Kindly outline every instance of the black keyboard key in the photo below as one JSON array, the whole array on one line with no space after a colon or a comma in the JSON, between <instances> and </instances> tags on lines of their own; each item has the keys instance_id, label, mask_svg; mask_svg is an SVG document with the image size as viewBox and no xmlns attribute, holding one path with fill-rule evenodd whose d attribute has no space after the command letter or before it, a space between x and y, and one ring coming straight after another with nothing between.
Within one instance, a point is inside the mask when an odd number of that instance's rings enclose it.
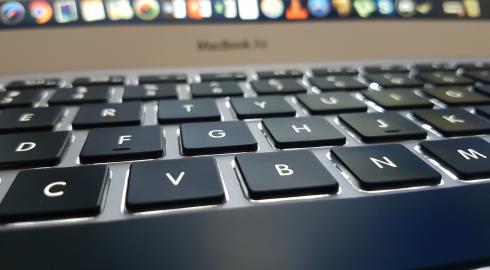
<instances>
[{"instance_id":1,"label":"black keyboard key","mask_svg":"<svg viewBox=\"0 0 490 270\"><path fill-rule=\"evenodd\" d=\"M437 87L435 88L428 88L424 89L425 93L430 96L436 98L450 106L476 105L486 104L490 103L490 98L489 98L478 93L469 91L464 87Z\"/></svg>"},{"instance_id":2,"label":"black keyboard key","mask_svg":"<svg viewBox=\"0 0 490 270\"><path fill-rule=\"evenodd\" d=\"M34 79L30 80L19 80L13 81L7 84L6 87L7 90L16 90L33 89L54 88L58 87L60 80L58 79Z\"/></svg>"},{"instance_id":3,"label":"black keyboard key","mask_svg":"<svg viewBox=\"0 0 490 270\"><path fill-rule=\"evenodd\" d=\"M169 75L148 75L140 76L138 80L139 84L169 84L182 83L186 83L187 81L187 76L184 74L171 74Z\"/></svg>"},{"instance_id":4,"label":"black keyboard key","mask_svg":"<svg viewBox=\"0 0 490 270\"><path fill-rule=\"evenodd\" d=\"M263 97L253 98L231 98L231 104L236 114L239 119L262 118L269 117L292 116L296 115L296 110L283 99L285 98L271 96L267 97Z\"/></svg>"},{"instance_id":5,"label":"black keyboard key","mask_svg":"<svg viewBox=\"0 0 490 270\"><path fill-rule=\"evenodd\" d=\"M412 68L419 72L431 72L438 71L455 72L458 68L456 65L444 63L436 63L432 64L419 64L413 65L413 67Z\"/></svg>"},{"instance_id":6,"label":"black keyboard key","mask_svg":"<svg viewBox=\"0 0 490 270\"><path fill-rule=\"evenodd\" d=\"M467 179L490 178L490 172L489 160L490 156L490 144L486 141L480 138L462 138L460 139L455 139L432 141L426 141L419 143L423 150L428 152L450 168L460 179Z\"/></svg>"},{"instance_id":7,"label":"black keyboard key","mask_svg":"<svg viewBox=\"0 0 490 270\"><path fill-rule=\"evenodd\" d=\"M101 86L99 87L79 87L71 89L58 89L49 100L49 104L71 104L94 103L105 103L109 100L111 93L110 88L105 86Z\"/></svg>"},{"instance_id":8,"label":"black keyboard key","mask_svg":"<svg viewBox=\"0 0 490 270\"><path fill-rule=\"evenodd\" d=\"M113 86L124 85L126 79L122 76L103 76L101 77L83 77L77 78L73 80L72 84L74 87L81 86Z\"/></svg>"},{"instance_id":9,"label":"black keyboard key","mask_svg":"<svg viewBox=\"0 0 490 270\"><path fill-rule=\"evenodd\" d=\"M81 105L79 110L72 124L73 128L78 129L82 129L98 127L120 126L135 125L141 125L143 113L142 103L138 102L128 102L121 104L87 104Z\"/></svg>"},{"instance_id":10,"label":"black keyboard key","mask_svg":"<svg viewBox=\"0 0 490 270\"><path fill-rule=\"evenodd\" d=\"M474 90L478 92L487 96L490 96L490 84L485 84L483 85L477 84L474 86Z\"/></svg>"},{"instance_id":11,"label":"black keyboard key","mask_svg":"<svg viewBox=\"0 0 490 270\"><path fill-rule=\"evenodd\" d=\"M254 154L256 153L241 154L236 157L236 162L242 178L247 188L249 197L253 199L267 199L281 197L324 194L335 193L338 191L338 184L335 179L314 155L311 151L285 151L284 152L266 153Z\"/></svg>"},{"instance_id":12,"label":"black keyboard key","mask_svg":"<svg viewBox=\"0 0 490 270\"><path fill-rule=\"evenodd\" d=\"M199 98L204 97L216 97L239 96L243 96L243 91L237 82L229 81L223 82L216 82L194 83L190 84L191 93L193 97Z\"/></svg>"},{"instance_id":13,"label":"black keyboard key","mask_svg":"<svg viewBox=\"0 0 490 270\"><path fill-rule=\"evenodd\" d=\"M40 132L0 135L0 168L5 169L42 166L51 166L59 164L71 138L71 132L65 131L61 131L59 132Z\"/></svg>"},{"instance_id":14,"label":"black keyboard key","mask_svg":"<svg viewBox=\"0 0 490 270\"><path fill-rule=\"evenodd\" d=\"M144 84L146 85L130 86L126 86L124 91L123 98L124 101L141 100L149 100L172 99L177 99L177 92L175 84Z\"/></svg>"},{"instance_id":15,"label":"black keyboard key","mask_svg":"<svg viewBox=\"0 0 490 270\"><path fill-rule=\"evenodd\" d=\"M315 94L302 94L297 96L297 98L308 110L312 114L334 114L350 112L367 112L367 105L347 93L339 92L325 93L317 95Z\"/></svg>"},{"instance_id":16,"label":"black keyboard key","mask_svg":"<svg viewBox=\"0 0 490 270\"><path fill-rule=\"evenodd\" d=\"M163 146L163 134L162 129L158 126L145 126L141 127L124 127L106 128L92 129L89 133L80 155L80 161L83 163L108 162L114 161L135 160L155 158L162 157L164 153Z\"/></svg>"},{"instance_id":17,"label":"black keyboard key","mask_svg":"<svg viewBox=\"0 0 490 270\"><path fill-rule=\"evenodd\" d=\"M214 100L210 99L202 99L198 100L178 101L174 100L170 101L159 101L158 118L160 124L168 124L188 122L221 121L221 116L216 104Z\"/></svg>"},{"instance_id":18,"label":"black keyboard key","mask_svg":"<svg viewBox=\"0 0 490 270\"><path fill-rule=\"evenodd\" d=\"M435 105L428 100L415 94L408 89L393 89L395 90L372 91L372 90L364 92L363 95L376 103L380 106L387 110L401 110L413 108L431 108Z\"/></svg>"},{"instance_id":19,"label":"black keyboard key","mask_svg":"<svg viewBox=\"0 0 490 270\"><path fill-rule=\"evenodd\" d=\"M477 71L469 71L464 73L464 75L471 78L484 83L490 83L490 67L489 70Z\"/></svg>"},{"instance_id":20,"label":"black keyboard key","mask_svg":"<svg viewBox=\"0 0 490 270\"><path fill-rule=\"evenodd\" d=\"M363 68L365 72L370 74L389 73L407 73L410 71L407 66L399 65L381 65L377 66L367 66Z\"/></svg>"},{"instance_id":21,"label":"black keyboard key","mask_svg":"<svg viewBox=\"0 0 490 270\"><path fill-rule=\"evenodd\" d=\"M485 116L485 117L490 119L490 105L488 106L484 106L478 107L476 108L476 112L481 115Z\"/></svg>"},{"instance_id":22,"label":"black keyboard key","mask_svg":"<svg viewBox=\"0 0 490 270\"><path fill-rule=\"evenodd\" d=\"M425 83L415 78L413 78L406 74L398 74L389 73L385 74L368 74L364 76L370 81L376 83L380 86L384 88L405 87L422 87Z\"/></svg>"},{"instance_id":23,"label":"black keyboard key","mask_svg":"<svg viewBox=\"0 0 490 270\"><path fill-rule=\"evenodd\" d=\"M182 124L180 132L182 148L183 153L186 155L198 155L217 154L239 152L256 151L258 147L257 143L255 139L245 123L240 121L232 121L230 122L218 122L198 123Z\"/></svg>"},{"instance_id":24,"label":"black keyboard key","mask_svg":"<svg viewBox=\"0 0 490 270\"><path fill-rule=\"evenodd\" d=\"M351 76L328 76L326 77L313 77L309 79L311 84L316 87L322 91L334 91L355 90L362 90L368 88L355 77Z\"/></svg>"},{"instance_id":25,"label":"black keyboard key","mask_svg":"<svg viewBox=\"0 0 490 270\"><path fill-rule=\"evenodd\" d=\"M290 148L317 147L320 146L341 145L345 144L346 140L345 136L342 134L322 117L318 116L312 117L290 118L278 118L266 119L262 121L265 128L270 135L276 147L281 149Z\"/></svg>"},{"instance_id":26,"label":"black keyboard key","mask_svg":"<svg viewBox=\"0 0 490 270\"><path fill-rule=\"evenodd\" d=\"M466 111L461 109L453 108L455 109L429 110L420 110L412 112L415 116L425 122L426 122L443 135L448 137L455 136L459 136L483 134L490 132L490 122Z\"/></svg>"},{"instance_id":27,"label":"black keyboard key","mask_svg":"<svg viewBox=\"0 0 490 270\"><path fill-rule=\"evenodd\" d=\"M463 85L470 85L474 83L475 82L471 79L464 77L460 76L453 72L445 72L435 71L437 72L432 72L422 73L418 74L417 77L418 78L424 81L428 82L437 86L442 86Z\"/></svg>"},{"instance_id":28,"label":"black keyboard key","mask_svg":"<svg viewBox=\"0 0 490 270\"><path fill-rule=\"evenodd\" d=\"M299 78L303 77L303 72L298 70L286 70L282 71L263 71L257 72L257 74L258 78L262 80L273 79L284 79L291 78L289 79Z\"/></svg>"},{"instance_id":29,"label":"black keyboard key","mask_svg":"<svg viewBox=\"0 0 490 270\"><path fill-rule=\"evenodd\" d=\"M53 130L56 125L63 116L64 109L59 107L50 107L48 108L30 108L26 109L22 108L5 109L0 115L0 133L5 133L29 131L46 131Z\"/></svg>"},{"instance_id":30,"label":"black keyboard key","mask_svg":"<svg viewBox=\"0 0 490 270\"><path fill-rule=\"evenodd\" d=\"M74 167L42 169L22 171L18 174L0 206L0 220L8 222L17 221L29 221L43 219L66 218L70 218L94 216L100 213L104 198L104 194L108 180L109 174L109 168L106 166L85 166L83 167Z\"/></svg>"},{"instance_id":31,"label":"black keyboard key","mask_svg":"<svg viewBox=\"0 0 490 270\"><path fill-rule=\"evenodd\" d=\"M165 208L185 207L224 203L225 196L216 164L213 158L207 157L202 158L194 158L174 160L168 160L141 162L137 163L131 165L126 203L127 207L130 211L136 211L153 210Z\"/></svg>"},{"instance_id":32,"label":"black keyboard key","mask_svg":"<svg viewBox=\"0 0 490 270\"><path fill-rule=\"evenodd\" d=\"M268 79L270 80L265 80L251 81L250 84L257 94L262 95L287 94L306 93L306 88L302 85L295 79Z\"/></svg>"},{"instance_id":33,"label":"black keyboard key","mask_svg":"<svg viewBox=\"0 0 490 270\"><path fill-rule=\"evenodd\" d=\"M5 92L0 92L0 108L17 107L32 107L35 103L39 102L42 97L43 92L42 90L20 91L14 90L10 90Z\"/></svg>"},{"instance_id":34,"label":"black keyboard key","mask_svg":"<svg viewBox=\"0 0 490 270\"><path fill-rule=\"evenodd\" d=\"M339 160L357 179L361 188L368 190L386 189L426 185L436 185L440 183L442 176L436 171L403 146L396 144L390 144L388 145L352 147L342 147L334 148L331 152L337 160Z\"/></svg>"},{"instance_id":35,"label":"black keyboard key","mask_svg":"<svg viewBox=\"0 0 490 270\"><path fill-rule=\"evenodd\" d=\"M225 81L244 81L247 79L247 75L245 73L241 72L229 72L227 73L203 73L200 75L201 81L202 82Z\"/></svg>"},{"instance_id":36,"label":"black keyboard key","mask_svg":"<svg viewBox=\"0 0 490 270\"><path fill-rule=\"evenodd\" d=\"M337 75L356 75L359 73L357 69L358 68L348 67L329 67L325 68L316 68L312 69L312 72L313 76L318 77Z\"/></svg>"},{"instance_id":37,"label":"black keyboard key","mask_svg":"<svg viewBox=\"0 0 490 270\"><path fill-rule=\"evenodd\" d=\"M367 142L369 143L391 141L410 140L425 139L427 135L426 131L402 116L395 112L386 112L382 113L357 113L343 114L339 115L339 119L345 124L347 125L357 133L363 142Z\"/></svg>"}]
</instances>

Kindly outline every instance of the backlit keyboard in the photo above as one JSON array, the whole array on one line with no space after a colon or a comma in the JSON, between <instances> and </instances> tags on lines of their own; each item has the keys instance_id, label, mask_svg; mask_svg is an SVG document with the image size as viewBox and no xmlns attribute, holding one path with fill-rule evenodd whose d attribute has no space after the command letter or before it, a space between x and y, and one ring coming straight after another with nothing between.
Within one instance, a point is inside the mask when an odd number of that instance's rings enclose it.
<instances>
[{"instance_id":1,"label":"backlit keyboard","mask_svg":"<svg viewBox=\"0 0 490 270\"><path fill-rule=\"evenodd\" d=\"M378 198L417 196L429 191L443 198L446 191L460 190L469 194L487 188L490 173L490 65L482 62L447 61L447 63L342 64L273 66L161 70L89 72L17 76L0 76L0 175L0 232L7 234L18 229L45 227L62 227L67 224L84 226L112 221L136 220L151 217L212 212L277 205L293 205L307 202L328 203L344 200ZM431 266L439 266L449 262L438 261Z\"/></svg>"}]
</instances>

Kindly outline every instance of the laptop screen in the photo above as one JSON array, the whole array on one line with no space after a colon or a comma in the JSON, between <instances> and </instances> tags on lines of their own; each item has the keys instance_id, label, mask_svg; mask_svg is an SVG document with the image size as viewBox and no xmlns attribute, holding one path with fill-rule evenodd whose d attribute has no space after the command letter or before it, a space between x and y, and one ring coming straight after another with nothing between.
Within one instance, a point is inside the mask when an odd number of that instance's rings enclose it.
<instances>
[{"instance_id":1,"label":"laptop screen","mask_svg":"<svg viewBox=\"0 0 490 270\"><path fill-rule=\"evenodd\" d=\"M436 20L457 19L490 19L490 1L476 0L79 0L35 0L31 1L0 1L0 29L23 28L39 28L69 26L144 24L176 24L242 22L259 22L330 20L348 20L371 19L382 20L405 19L432 19Z\"/></svg>"}]
</instances>

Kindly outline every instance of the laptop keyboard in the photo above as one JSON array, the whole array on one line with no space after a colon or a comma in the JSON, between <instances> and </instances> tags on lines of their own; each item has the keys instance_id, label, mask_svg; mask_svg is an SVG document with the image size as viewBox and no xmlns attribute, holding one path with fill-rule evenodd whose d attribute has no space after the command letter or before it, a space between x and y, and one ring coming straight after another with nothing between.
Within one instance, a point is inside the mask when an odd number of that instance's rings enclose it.
<instances>
[{"instance_id":1,"label":"laptop keyboard","mask_svg":"<svg viewBox=\"0 0 490 270\"><path fill-rule=\"evenodd\" d=\"M366 196L471 185L490 178L488 160L490 153L490 63L411 63L410 64L350 66L317 66L279 69L247 68L223 72L210 71L165 73L127 72L77 76L48 76L44 78L0 77L3 88L0 95L0 230L19 224L36 225L36 221L55 221L96 222L105 220L135 218L142 213L164 214L168 211L198 211L203 207L250 207L262 203L281 203L290 199L327 200Z\"/></svg>"}]
</instances>

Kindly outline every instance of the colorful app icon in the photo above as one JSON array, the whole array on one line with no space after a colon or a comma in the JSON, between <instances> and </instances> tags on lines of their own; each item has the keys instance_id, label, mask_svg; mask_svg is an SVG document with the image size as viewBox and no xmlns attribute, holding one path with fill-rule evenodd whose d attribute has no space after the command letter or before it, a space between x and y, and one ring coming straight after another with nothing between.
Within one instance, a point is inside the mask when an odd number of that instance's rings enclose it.
<instances>
[{"instance_id":1,"label":"colorful app icon","mask_svg":"<svg viewBox=\"0 0 490 270\"><path fill-rule=\"evenodd\" d=\"M377 0L377 5L379 13L386 16L390 16L395 14L395 7L394 0Z\"/></svg>"},{"instance_id":2,"label":"colorful app icon","mask_svg":"<svg viewBox=\"0 0 490 270\"><path fill-rule=\"evenodd\" d=\"M87 22L91 22L103 20L106 18L104 5L102 1L103 0L81 0L80 3L81 8L81 12L83 20Z\"/></svg>"},{"instance_id":3,"label":"colorful app icon","mask_svg":"<svg viewBox=\"0 0 490 270\"><path fill-rule=\"evenodd\" d=\"M352 11L352 5L351 0L332 0L332 5L336 10L339 16L344 17L345 17L350 15Z\"/></svg>"},{"instance_id":4,"label":"colorful app icon","mask_svg":"<svg viewBox=\"0 0 490 270\"><path fill-rule=\"evenodd\" d=\"M376 12L376 6L374 2L374 0L354 0L353 6L360 17L365 18L369 17L370 16L375 12Z\"/></svg>"},{"instance_id":5,"label":"colorful app icon","mask_svg":"<svg viewBox=\"0 0 490 270\"><path fill-rule=\"evenodd\" d=\"M197 20L200 20L204 18L210 18L212 15L213 9L212 5L211 0L188 0L187 3L187 11L189 18Z\"/></svg>"},{"instance_id":6,"label":"colorful app icon","mask_svg":"<svg viewBox=\"0 0 490 270\"><path fill-rule=\"evenodd\" d=\"M197 20L201 20L202 18L201 12L200 9L200 0L187 0L187 9L188 17L191 19Z\"/></svg>"},{"instance_id":7,"label":"colorful app icon","mask_svg":"<svg viewBox=\"0 0 490 270\"><path fill-rule=\"evenodd\" d=\"M424 15L425 15L429 14L432 10L433 5L432 4L430 1L427 0L423 2L418 2L416 5L416 11L421 14Z\"/></svg>"},{"instance_id":8,"label":"colorful app icon","mask_svg":"<svg viewBox=\"0 0 490 270\"><path fill-rule=\"evenodd\" d=\"M53 10L49 2L42 0L36 0L29 3L29 9L31 17L34 19L37 24L44 24L48 22L52 19L53 15Z\"/></svg>"},{"instance_id":9,"label":"colorful app icon","mask_svg":"<svg viewBox=\"0 0 490 270\"><path fill-rule=\"evenodd\" d=\"M259 18L259 6L257 0L238 0L238 7L239 15L242 20L255 20Z\"/></svg>"},{"instance_id":10,"label":"colorful app icon","mask_svg":"<svg viewBox=\"0 0 490 270\"><path fill-rule=\"evenodd\" d=\"M204 18L209 18L211 17L213 13L213 9L212 5L211 0L201 0L199 1L201 17Z\"/></svg>"},{"instance_id":11,"label":"colorful app icon","mask_svg":"<svg viewBox=\"0 0 490 270\"><path fill-rule=\"evenodd\" d=\"M236 0L224 0L224 9L225 7L224 16L226 18L236 18L238 15L237 5Z\"/></svg>"},{"instance_id":12,"label":"colorful app icon","mask_svg":"<svg viewBox=\"0 0 490 270\"><path fill-rule=\"evenodd\" d=\"M173 0L174 18L179 19L185 19L187 16L187 9L185 0Z\"/></svg>"},{"instance_id":13,"label":"colorful app icon","mask_svg":"<svg viewBox=\"0 0 490 270\"><path fill-rule=\"evenodd\" d=\"M445 1L442 6L443 8L443 12L447 15L452 15L460 17L465 17L466 15L465 9L462 2L458 1Z\"/></svg>"},{"instance_id":14,"label":"colorful app icon","mask_svg":"<svg viewBox=\"0 0 490 270\"><path fill-rule=\"evenodd\" d=\"M129 20L133 18L134 14L133 10L129 1L130 0L106 0L105 2L107 10L107 14L110 20L116 21L121 20Z\"/></svg>"},{"instance_id":15,"label":"colorful app icon","mask_svg":"<svg viewBox=\"0 0 490 270\"><path fill-rule=\"evenodd\" d=\"M307 19L309 16L308 10L304 7L300 0L291 0L290 6L287 8L286 13L286 18L290 20L298 20Z\"/></svg>"},{"instance_id":16,"label":"colorful app icon","mask_svg":"<svg viewBox=\"0 0 490 270\"><path fill-rule=\"evenodd\" d=\"M331 10L330 0L309 0L308 3L308 9L313 17L319 17L317 18L329 16L328 15Z\"/></svg>"},{"instance_id":17,"label":"colorful app icon","mask_svg":"<svg viewBox=\"0 0 490 270\"><path fill-rule=\"evenodd\" d=\"M173 18L174 16L174 5L172 0L161 0L160 3L162 14L164 17L169 18Z\"/></svg>"},{"instance_id":18,"label":"colorful app icon","mask_svg":"<svg viewBox=\"0 0 490 270\"><path fill-rule=\"evenodd\" d=\"M481 17L481 9L480 5L479 0L464 0L464 5L467 15L471 18L476 18Z\"/></svg>"},{"instance_id":19,"label":"colorful app icon","mask_svg":"<svg viewBox=\"0 0 490 270\"><path fill-rule=\"evenodd\" d=\"M77 6L75 0L57 0L54 4L54 10L55 18L58 23L66 23L73 22L78 20L78 13Z\"/></svg>"},{"instance_id":20,"label":"colorful app icon","mask_svg":"<svg viewBox=\"0 0 490 270\"><path fill-rule=\"evenodd\" d=\"M136 16L142 20L149 21L153 20L159 16L160 12L160 7L158 1L154 0L135 0L134 4L134 8Z\"/></svg>"},{"instance_id":21,"label":"colorful app icon","mask_svg":"<svg viewBox=\"0 0 490 270\"><path fill-rule=\"evenodd\" d=\"M265 17L266 17L270 19L277 19L283 15L284 14L284 10L285 8L283 0L262 0L260 4L260 6L261 10Z\"/></svg>"},{"instance_id":22,"label":"colorful app icon","mask_svg":"<svg viewBox=\"0 0 490 270\"><path fill-rule=\"evenodd\" d=\"M396 9L398 14L403 17L413 17L416 13L416 2L415 4L414 0L397 0L396 5Z\"/></svg>"},{"instance_id":23,"label":"colorful app icon","mask_svg":"<svg viewBox=\"0 0 490 270\"><path fill-rule=\"evenodd\" d=\"M161 3L161 7L163 16L167 18L184 19L187 15L186 4L185 0L162 0Z\"/></svg>"},{"instance_id":24,"label":"colorful app icon","mask_svg":"<svg viewBox=\"0 0 490 270\"><path fill-rule=\"evenodd\" d=\"M12 2L7 2L3 4L0 8L0 21L5 24L8 25L14 25L19 23L25 18L25 14L26 12L24 6L18 2L14 1L10 1Z\"/></svg>"},{"instance_id":25,"label":"colorful app icon","mask_svg":"<svg viewBox=\"0 0 490 270\"><path fill-rule=\"evenodd\" d=\"M224 15L225 9L224 0L213 0L212 7L213 5L213 13L218 16L221 17L225 16Z\"/></svg>"}]
</instances>

